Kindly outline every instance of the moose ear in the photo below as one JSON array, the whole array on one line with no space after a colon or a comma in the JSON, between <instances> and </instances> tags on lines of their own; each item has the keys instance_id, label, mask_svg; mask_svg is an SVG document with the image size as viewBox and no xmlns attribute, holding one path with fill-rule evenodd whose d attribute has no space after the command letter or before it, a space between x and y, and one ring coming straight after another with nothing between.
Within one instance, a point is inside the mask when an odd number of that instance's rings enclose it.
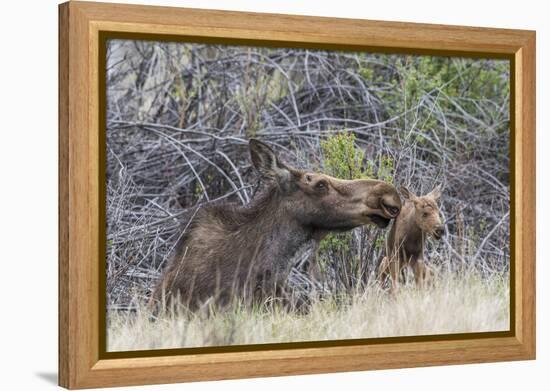
<instances>
[{"instance_id":1,"label":"moose ear","mask_svg":"<svg viewBox=\"0 0 550 391\"><path fill-rule=\"evenodd\" d=\"M429 196L435 200L437 200L440 198L441 194L441 185L439 185L435 187L428 195Z\"/></svg>"},{"instance_id":2,"label":"moose ear","mask_svg":"<svg viewBox=\"0 0 550 391\"><path fill-rule=\"evenodd\" d=\"M287 166L279 161L276 155L270 147L256 139L250 139L249 145L251 160L253 165L263 179L274 181L282 181L290 178L290 172Z\"/></svg>"},{"instance_id":3,"label":"moose ear","mask_svg":"<svg viewBox=\"0 0 550 391\"><path fill-rule=\"evenodd\" d=\"M408 200L413 201L417 198L415 194L410 191L409 189L404 186L400 186L400 191L404 198Z\"/></svg>"}]
</instances>

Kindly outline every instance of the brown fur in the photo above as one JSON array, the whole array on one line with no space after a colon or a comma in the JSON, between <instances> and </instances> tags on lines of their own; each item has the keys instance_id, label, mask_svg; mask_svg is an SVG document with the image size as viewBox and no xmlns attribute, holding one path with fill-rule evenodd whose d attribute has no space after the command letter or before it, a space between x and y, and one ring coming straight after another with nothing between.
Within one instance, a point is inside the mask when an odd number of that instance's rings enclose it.
<instances>
[{"instance_id":1,"label":"brown fur","mask_svg":"<svg viewBox=\"0 0 550 391\"><path fill-rule=\"evenodd\" d=\"M212 299L221 304L227 303L234 297L254 299L278 295L292 266L289 260L303 246L312 242L317 243L326 231L345 231L364 224L375 224L384 228L398 215L401 208L401 200L395 188L381 181L373 180L341 180L326 175L295 169L280 161L268 146L256 140L251 140L249 146L253 164L267 186L261 194L244 207L226 203L200 208L178 245L176 250L153 294L152 300L161 303L163 299L179 296L189 308L194 308Z\"/></svg>"},{"instance_id":2,"label":"brown fur","mask_svg":"<svg viewBox=\"0 0 550 391\"><path fill-rule=\"evenodd\" d=\"M430 235L439 240L445 232L441 219L437 202L441 194L439 186L425 196L417 197L405 187L400 188L405 200L400 215L395 219L389 232L386 243L386 254L381 263L379 270L379 277L382 282L390 275L392 290L397 290L401 273L407 266L411 267L417 284L424 284L427 276L427 271L424 260L424 245L426 236Z\"/></svg>"}]
</instances>

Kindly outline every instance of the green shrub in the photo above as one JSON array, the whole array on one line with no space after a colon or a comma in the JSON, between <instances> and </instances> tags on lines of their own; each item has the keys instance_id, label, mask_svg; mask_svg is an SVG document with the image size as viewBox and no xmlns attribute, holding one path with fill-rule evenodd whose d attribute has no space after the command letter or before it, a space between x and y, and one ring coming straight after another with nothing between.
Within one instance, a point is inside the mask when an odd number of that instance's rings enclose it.
<instances>
[{"instance_id":1,"label":"green shrub","mask_svg":"<svg viewBox=\"0 0 550 391\"><path fill-rule=\"evenodd\" d=\"M330 136L325 140L321 142L322 153L323 152L325 173L332 176L342 179L353 179L368 178L372 177L372 166L364 164L364 151L355 145L355 135L350 132L343 132Z\"/></svg>"},{"instance_id":2,"label":"green shrub","mask_svg":"<svg viewBox=\"0 0 550 391\"><path fill-rule=\"evenodd\" d=\"M330 136L325 140L321 141L321 145L324 161L324 170L326 174L342 179L371 179L376 177L389 183L393 183L393 159L388 156L381 156L377 165L372 161L366 159L364 150L356 146L356 137L354 133L343 131ZM319 254L320 269L324 270L330 265L338 270L338 266L334 263L340 263L348 276L350 271L356 271L361 269L360 250L356 252L357 245L353 245L353 236L352 232L337 234L330 234L320 243ZM377 249L383 247L383 236L374 242Z\"/></svg>"}]
</instances>

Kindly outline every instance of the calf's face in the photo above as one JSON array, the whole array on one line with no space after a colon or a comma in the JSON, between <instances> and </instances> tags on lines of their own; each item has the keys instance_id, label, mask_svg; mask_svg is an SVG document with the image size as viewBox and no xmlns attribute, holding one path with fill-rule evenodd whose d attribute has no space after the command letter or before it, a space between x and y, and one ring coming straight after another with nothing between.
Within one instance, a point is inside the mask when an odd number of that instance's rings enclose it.
<instances>
[{"instance_id":1,"label":"calf's face","mask_svg":"<svg viewBox=\"0 0 550 391\"><path fill-rule=\"evenodd\" d=\"M440 186L438 186L429 193L423 196L417 196L405 187L401 187L401 192L404 198L413 202L414 206L414 217L416 225L425 233L433 237L439 241L445 233L445 228L441 220L440 212L436 201L441 197L441 190Z\"/></svg>"},{"instance_id":2,"label":"calf's face","mask_svg":"<svg viewBox=\"0 0 550 391\"><path fill-rule=\"evenodd\" d=\"M272 150L265 144L256 140L251 140L249 146L253 165L265 181L269 181L277 185L282 195L280 209L282 213L287 213L293 218L302 224L319 230L348 230L364 224L374 224L381 228L386 228L392 218L396 218L401 209L401 200L397 191L393 186L378 180L343 180L323 174L293 168L279 160Z\"/></svg>"}]
</instances>

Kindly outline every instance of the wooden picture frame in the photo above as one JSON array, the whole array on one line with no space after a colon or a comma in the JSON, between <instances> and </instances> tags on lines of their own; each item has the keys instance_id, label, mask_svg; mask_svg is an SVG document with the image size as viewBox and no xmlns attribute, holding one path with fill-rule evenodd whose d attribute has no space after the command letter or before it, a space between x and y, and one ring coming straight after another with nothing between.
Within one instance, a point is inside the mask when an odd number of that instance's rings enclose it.
<instances>
[{"instance_id":1,"label":"wooden picture frame","mask_svg":"<svg viewBox=\"0 0 550 391\"><path fill-rule=\"evenodd\" d=\"M344 19L81 2L70 2L59 5L59 385L69 388L82 388L149 384L393 368L534 359L535 353L535 32L527 31ZM155 34L178 39L193 37L207 42L280 43L301 47L332 48L398 53L482 56L510 59L511 64L511 136L513 171L512 189L511 302L512 319L510 332L435 338L393 338L365 343L335 343L321 346L307 345L265 349L195 352L188 354L166 355L163 351L148 357L106 355L101 348L105 325L100 290L103 277L100 266L103 251L100 238L106 232L100 217L104 210L101 195L106 185L100 180L103 167L101 123L102 118L100 65L103 37L106 32L123 36Z\"/></svg>"}]
</instances>

